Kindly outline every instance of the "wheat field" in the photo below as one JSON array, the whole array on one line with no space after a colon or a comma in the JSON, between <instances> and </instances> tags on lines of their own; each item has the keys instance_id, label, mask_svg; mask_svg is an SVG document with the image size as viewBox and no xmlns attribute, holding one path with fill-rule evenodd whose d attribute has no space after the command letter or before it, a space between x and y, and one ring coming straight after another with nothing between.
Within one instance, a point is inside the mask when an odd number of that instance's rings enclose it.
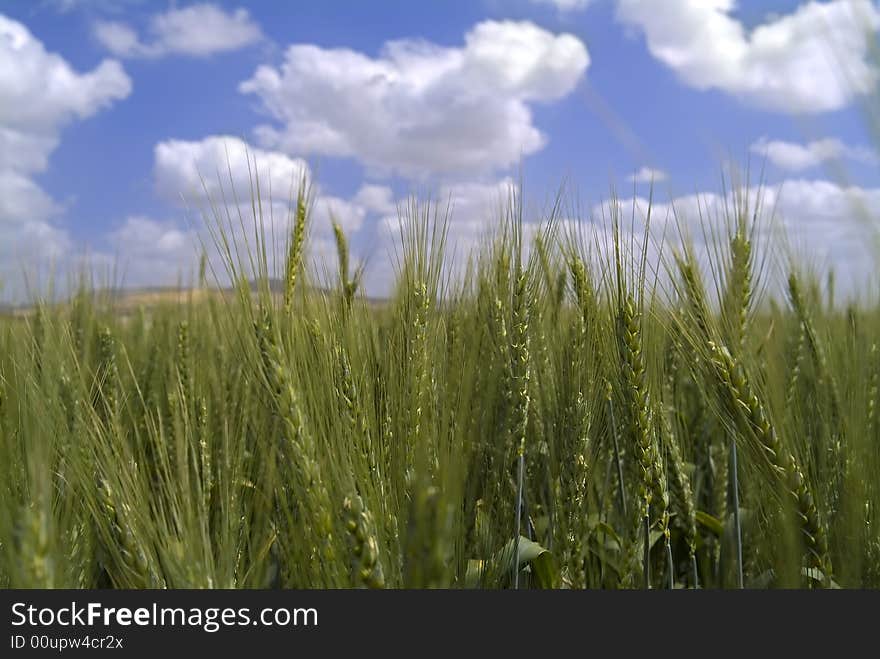
<instances>
[{"instance_id":1,"label":"wheat field","mask_svg":"<svg viewBox=\"0 0 880 659\"><path fill-rule=\"evenodd\" d=\"M224 295L195 294L121 313L112 301L83 282L66 301L38 303L29 314L0 318L0 586L28 588L851 588L880 586L880 351L880 305L833 300L823 279L776 255L780 284L773 288L752 211L739 205L714 234L709 265L684 236L674 237L656 260L648 255L649 230L631 227L627 208L575 231L551 210L539 225L526 225L514 200L482 243L450 274L443 208L416 205L404 210L393 292L379 304L362 294L363 269L350 263L346 235L336 229L338 274L323 277L307 261L311 217L306 195L299 195L276 269L259 234L245 259L230 245L230 230L217 222L212 235L231 286ZM587 227L603 225L606 245Z\"/></svg>"}]
</instances>

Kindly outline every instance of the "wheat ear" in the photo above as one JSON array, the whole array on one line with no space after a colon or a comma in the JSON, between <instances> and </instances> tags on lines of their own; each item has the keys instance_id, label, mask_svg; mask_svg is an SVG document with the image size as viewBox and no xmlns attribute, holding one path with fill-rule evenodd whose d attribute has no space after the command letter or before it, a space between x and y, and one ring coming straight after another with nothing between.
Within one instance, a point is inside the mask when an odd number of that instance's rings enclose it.
<instances>
[{"instance_id":1,"label":"wheat ear","mask_svg":"<svg viewBox=\"0 0 880 659\"><path fill-rule=\"evenodd\" d=\"M735 415L746 427L747 436L757 440L760 453L765 457L772 470L780 476L788 493L793 497L800 524L803 543L813 566L821 570L828 581L831 577L831 566L827 545L827 535L821 521L806 479L801 468L794 457L783 445L770 422L765 410L754 391L744 371L727 349L710 342L711 360L728 402Z\"/></svg>"}]
</instances>

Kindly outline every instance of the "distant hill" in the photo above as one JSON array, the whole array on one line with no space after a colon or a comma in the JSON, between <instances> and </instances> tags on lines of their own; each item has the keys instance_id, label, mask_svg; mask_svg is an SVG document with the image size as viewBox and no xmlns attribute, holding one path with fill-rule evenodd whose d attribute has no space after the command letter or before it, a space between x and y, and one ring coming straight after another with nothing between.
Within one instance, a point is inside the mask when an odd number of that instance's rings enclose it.
<instances>
[{"instance_id":1,"label":"distant hill","mask_svg":"<svg viewBox=\"0 0 880 659\"><path fill-rule=\"evenodd\" d=\"M108 288L96 289L92 295L99 304L108 304L117 312L127 316L141 308L149 308L165 304L182 304L206 300L213 296L230 296L235 292L231 287L221 288L183 288L168 285L168 287ZM0 304L0 316L24 317L30 314L34 308L32 304ZM274 294L281 295L284 290L284 281L273 277L269 282L269 289ZM369 304L378 306L387 303L387 298L377 297L367 297L366 300ZM316 288L315 293L333 293L330 289ZM252 292L258 291L257 282L251 281L250 286ZM57 304L65 305L68 301L62 301Z\"/></svg>"}]
</instances>

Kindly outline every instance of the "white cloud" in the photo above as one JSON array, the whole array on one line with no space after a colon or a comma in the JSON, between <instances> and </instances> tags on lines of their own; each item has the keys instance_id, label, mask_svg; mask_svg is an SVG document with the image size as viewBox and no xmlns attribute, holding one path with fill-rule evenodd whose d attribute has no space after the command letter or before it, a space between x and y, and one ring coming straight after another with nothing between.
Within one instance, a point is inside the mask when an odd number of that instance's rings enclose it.
<instances>
[{"instance_id":1,"label":"white cloud","mask_svg":"<svg viewBox=\"0 0 880 659\"><path fill-rule=\"evenodd\" d=\"M47 169L51 154L58 145L62 129L71 122L87 118L130 94L131 82L118 62L106 59L91 71L78 73L61 56L46 51L42 43L21 23L0 15L0 279L14 277L25 263L30 267L46 258L57 259L69 249L71 241L65 230L52 224L63 209L32 178Z\"/></svg>"},{"instance_id":2,"label":"white cloud","mask_svg":"<svg viewBox=\"0 0 880 659\"><path fill-rule=\"evenodd\" d=\"M437 203L443 205L449 202L450 222L458 226L469 225L480 230L495 225L502 220L504 211L517 193L517 185L511 177L505 177L499 180L487 183L473 182L466 182L443 186L436 197Z\"/></svg>"},{"instance_id":3,"label":"white cloud","mask_svg":"<svg viewBox=\"0 0 880 659\"><path fill-rule=\"evenodd\" d=\"M870 230L880 231L880 189L855 186L844 186L825 180L791 179L779 185L768 187L767 204L776 204L778 212L785 222L786 229L794 237L818 248L834 252L847 240L863 243L869 242Z\"/></svg>"},{"instance_id":4,"label":"white cloud","mask_svg":"<svg viewBox=\"0 0 880 659\"><path fill-rule=\"evenodd\" d=\"M751 146L751 151L765 158L778 168L789 171L797 172L817 167L827 162L837 162L848 160L864 164L874 165L878 164L878 154L873 150L863 147L848 145L837 139L829 138L813 141L804 144L761 138Z\"/></svg>"},{"instance_id":5,"label":"white cloud","mask_svg":"<svg viewBox=\"0 0 880 659\"><path fill-rule=\"evenodd\" d=\"M254 148L236 137L210 136L198 141L167 140L156 145L154 152L154 177L159 195L175 204L185 200L188 206L207 210L205 194L222 208L224 193L237 243L242 250L253 244L253 220L251 204L251 178L258 171L261 180L264 226L275 238L269 241L274 248L280 246L290 230L288 202L291 181L298 185L304 173L308 180L311 174L305 162L282 153ZM410 200L397 198L390 187L365 182L350 198L329 194L310 180L312 195L310 251L319 268L328 266L328 272L334 272L335 249L331 229L331 219L340 222L350 239L354 259L370 257L366 284L372 294L386 293L393 278L392 253L400 237L398 207L406 211ZM163 269L176 273L191 268L194 251L185 249L157 252L155 246L166 243L177 249L185 237L191 246L199 236L209 250L209 257L219 264L210 234L195 213L189 217L196 222L192 229L136 217L128 218L123 228L113 234L110 241L125 258L128 273L134 273L133 281L146 281L138 273L149 273L152 263L161 263ZM464 182L440 186L431 197L440 212L450 206L449 241L450 254L459 258L501 219L501 211L515 186L511 178L490 182ZM276 250L268 256L274 268L284 261L283 250ZM230 173L240 203L235 204L230 185ZM177 257L181 259L176 268L167 265ZM272 183L272 198L268 193L268 181ZM204 220L212 224L217 219L209 216ZM225 209L221 209L222 220L226 222ZM270 226L268 219L270 213L274 219ZM206 181L203 189L200 173ZM244 226L239 224L239 210Z\"/></svg>"},{"instance_id":6,"label":"white cloud","mask_svg":"<svg viewBox=\"0 0 880 659\"><path fill-rule=\"evenodd\" d=\"M124 57L147 56L149 49L140 42L138 34L132 27L125 23L117 21L107 21L103 20L95 23L93 27L94 36L105 48L115 55Z\"/></svg>"},{"instance_id":7,"label":"white cloud","mask_svg":"<svg viewBox=\"0 0 880 659\"><path fill-rule=\"evenodd\" d=\"M571 92L589 66L589 56L582 42L570 34L555 35L527 22L482 22L465 35L464 47L445 47L419 40L388 41L377 59L349 49L327 49L312 45L291 45L280 68L261 66L239 89L243 93L256 95L277 124L259 126L257 135L264 146L295 154L318 154L355 158L380 174L397 173L411 177L503 169L543 147L547 137L533 124L530 103L555 101Z\"/></svg>"},{"instance_id":8,"label":"white cloud","mask_svg":"<svg viewBox=\"0 0 880 659\"><path fill-rule=\"evenodd\" d=\"M131 90L131 81L117 61L105 60L90 72L79 74L59 55L47 52L40 41L35 38L23 24L0 15L0 125L6 131L27 135L48 136L55 135L59 126L74 119L85 119L118 100L127 97Z\"/></svg>"},{"instance_id":9,"label":"white cloud","mask_svg":"<svg viewBox=\"0 0 880 659\"><path fill-rule=\"evenodd\" d=\"M127 286L160 286L171 285L192 276L196 267L199 250L199 241L194 231L181 229L174 222L160 221L144 216L129 216L122 224L107 235L107 242L112 252L112 259L120 265ZM110 260L110 256L105 254L105 260Z\"/></svg>"},{"instance_id":10,"label":"white cloud","mask_svg":"<svg viewBox=\"0 0 880 659\"><path fill-rule=\"evenodd\" d=\"M649 265L658 274L662 287L667 282L661 260L671 258L670 248L679 245L680 229L694 240L698 259L705 265L719 253L712 245L713 233L723 239L725 226L735 205L734 195L748 200L750 216L759 200L761 211L755 251L759 264L766 253L768 260L761 285L777 293L783 290L790 256L796 263L835 268L841 296L866 292L866 286L876 286L876 242L880 235L880 189L841 185L826 180L788 179L779 184L741 189L726 196L710 191L678 196L665 201L655 199L651 211L651 232L647 250ZM459 273L467 257L497 225L499 213L508 199L514 181L505 179L493 184L464 184L445 188L457 200L448 229L448 255L454 255ZM560 231L577 230L587 242L595 257L608 257L611 243L609 201L590 208L588 216L561 221ZM646 197L618 199L625 246L640 251L643 234L639 220L644 220L650 204ZM374 291L388 291L394 274L389 261L383 260L369 274L368 282ZM396 245L399 222L394 216L383 220L387 247ZM525 236L534 236L538 230L537 215L526 213ZM635 226L630 228L630 215L637 219Z\"/></svg>"},{"instance_id":11,"label":"white cloud","mask_svg":"<svg viewBox=\"0 0 880 659\"><path fill-rule=\"evenodd\" d=\"M864 292L866 285L876 285L870 278L876 273L877 241L880 236L880 189L841 185L827 180L788 179L778 184L738 189L735 194L742 200L747 198L751 214L760 198L758 248L770 254L769 269L766 274L778 292L786 277L789 258L823 268L833 267L844 292ZM704 262L717 254L711 243L713 233L721 236L734 206L734 192L725 197L712 191L677 197L665 202L655 200L651 209L651 232L655 256L662 238L669 245L678 245L679 228L694 240L698 257ZM649 203L644 196L619 200L621 212L628 218L634 207L636 219L645 219ZM607 217L608 204L593 208L593 216L600 219L604 208Z\"/></svg>"},{"instance_id":12,"label":"white cloud","mask_svg":"<svg viewBox=\"0 0 880 659\"><path fill-rule=\"evenodd\" d=\"M196 141L168 140L158 143L154 150L154 178L159 196L173 203L207 208L208 202L222 207L224 202L246 217L254 215L251 203L258 179L265 220L271 214L280 230L285 230L290 205L304 180L312 198L312 219L315 230L329 235L332 220L338 221L348 233L358 231L367 215L395 214L397 205L390 187L364 183L350 199L324 193L312 179L311 171L306 161L275 151L269 151L253 147L237 137L215 135ZM236 209L235 198L239 201Z\"/></svg>"},{"instance_id":13,"label":"white cloud","mask_svg":"<svg viewBox=\"0 0 880 659\"><path fill-rule=\"evenodd\" d=\"M311 202L310 239L313 252L333 256L332 222L337 221L351 238L363 227L368 217L394 211L396 205L391 188L365 183L350 199L326 193L312 179L311 171L304 160L290 157L284 153L256 148L236 137L215 135L196 141L168 140L158 143L154 150L154 177L157 191L162 198L193 210L190 216L195 228L186 230L165 224L161 226L164 236L172 236L176 247L179 236L190 235L198 238L209 250L211 259L217 260L214 242L218 219L243 256L246 250L254 248L254 230L265 230L272 250L268 257L273 268L284 262L283 245L291 229L291 206L303 180L309 189ZM139 238L126 242L128 256L136 273L147 269L156 256L149 248L139 249ZM158 231L157 226L136 221L129 228L142 236L149 231ZM252 201L256 196L256 180L260 186L256 216Z\"/></svg>"},{"instance_id":14,"label":"white cloud","mask_svg":"<svg viewBox=\"0 0 880 659\"><path fill-rule=\"evenodd\" d=\"M0 224L7 225L17 225L33 221L48 220L61 211L60 207L32 180L27 176L17 172L6 169L0 172Z\"/></svg>"},{"instance_id":15,"label":"white cloud","mask_svg":"<svg viewBox=\"0 0 880 659\"><path fill-rule=\"evenodd\" d=\"M221 273L223 261L215 244L221 230L234 249L246 260L246 254L256 255L255 234L264 231L272 248L268 255L273 268L283 262L283 245L291 229L292 207L302 182L311 185L311 172L306 162L281 153L258 149L233 136L213 135L196 141L166 140L155 145L153 170L156 189L161 198L190 210L187 214L195 233L209 250L209 255ZM151 258L149 251L140 255L132 249L133 270L140 269L138 263ZM324 231L329 234L329 221L326 207L322 206L315 211L323 213L322 219L328 223Z\"/></svg>"},{"instance_id":16,"label":"white cloud","mask_svg":"<svg viewBox=\"0 0 880 659\"><path fill-rule=\"evenodd\" d=\"M870 60L870 53L880 22L880 10L869 0L833 0L827 3L807 2L790 14L772 18L750 31L732 16L735 0L666 0L659 11L657 5L639 0L617 0L618 18L643 32L651 54L677 73L683 82L700 90L715 89L734 95L749 104L769 110L790 113L815 113L839 109L847 105L855 96L869 92L877 84L878 72Z\"/></svg>"},{"instance_id":17,"label":"white cloud","mask_svg":"<svg viewBox=\"0 0 880 659\"><path fill-rule=\"evenodd\" d=\"M508 176L498 180L462 182L442 185L432 194L399 199L394 210L378 219L377 234L378 242L369 253L369 266L365 274L366 289L372 295L380 296L389 294L395 278L396 256L402 253L402 235L411 219L414 206L422 213L430 203L433 217L446 221L446 246L444 265L447 275L458 276L463 272L469 256L494 229L498 228L510 201L514 198L517 190L514 180Z\"/></svg>"},{"instance_id":18,"label":"white cloud","mask_svg":"<svg viewBox=\"0 0 880 659\"><path fill-rule=\"evenodd\" d=\"M593 0L529 0L534 4L553 6L561 12L568 12L582 10L586 8Z\"/></svg>"},{"instance_id":19,"label":"white cloud","mask_svg":"<svg viewBox=\"0 0 880 659\"><path fill-rule=\"evenodd\" d=\"M125 249L129 249L137 245L146 244L155 254L159 255L177 252L183 248L192 248L190 235L170 223L164 223L142 216L129 216L121 227L111 232L110 241L113 245Z\"/></svg>"},{"instance_id":20,"label":"white cloud","mask_svg":"<svg viewBox=\"0 0 880 659\"><path fill-rule=\"evenodd\" d=\"M213 4L206 3L192 5L179 9L173 8L152 17L148 26L149 40L143 41L135 29L126 23L118 21L97 21L94 26L94 34L98 41L112 53L121 57L136 57L155 58L172 55L204 57L219 53L237 50L258 42L263 37L260 28L251 18L247 10L239 8L229 13Z\"/></svg>"},{"instance_id":21,"label":"white cloud","mask_svg":"<svg viewBox=\"0 0 880 659\"><path fill-rule=\"evenodd\" d=\"M880 189L841 185L827 180L789 179L778 185L768 186L765 191L765 207L776 210L786 242L793 249L795 258L823 267L834 267L840 286L852 292L865 292L866 285L876 286L877 247L880 236Z\"/></svg>"},{"instance_id":22,"label":"white cloud","mask_svg":"<svg viewBox=\"0 0 880 659\"><path fill-rule=\"evenodd\" d=\"M175 203L204 201L206 192L209 200L220 203L224 190L231 203L233 190L241 201L250 203L252 182L259 181L263 195L267 197L270 189L272 198L288 202L292 190L297 191L301 181L311 179L310 169L304 160L290 157L282 153L255 148L238 138L232 136L214 135L197 141L169 140L158 143L154 149L154 173L157 189L162 197Z\"/></svg>"},{"instance_id":23,"label":"white cloud","mask_svg":"<svg viewBox=\"0 0 880 659\"><path fill-rule=\"evenodd\" d=\"M396 212L396 203L394 199L394 193L390 187L372 184L364 184L359 190L354 199L357 203L369 211L381 214L390 214Z\"/></svg>"},{"instance_id":24,"label":"white cloud","mask_svg":"<svg viewBox=\"0 0 880 659\"><path fill-rule=\"evenodd\" d=\"M441 186L433 195L416 199L417 203L422 204L430 203L436 208L441 218L448 210L448 243L452 249L469 249L487 232L498 226L502 219L510 201L516 193L516 185L511 177L505 177L499 180L490 182L460 182ZM401 222L405 222L413 200L409 199L399 202L401 215L396 210L384 216L380 223L380 231L387 238L395 239L399 237Z\"/></svg>"},{"instance_id":25,"label":"white cloud","mask_svg":"<svg viewBox=\"0 0 880 659\"><path fill-rule=\"evenodd\" d=\"M792 179L761 188L765 221L775 211L775 222L763 222L762 241L779 241L780 236L769 231L781 228L788 240L804 256L819 264L836 266L842 287L847 282L858 284L872 269L869 250L871 231L880 230L880 188L847 187L823 180ZM400 207L405 214L410 200L395 197L390 188L366 183L350 197L331 196L316 188L313 210L312 253L325 263L333 263L334 250L329 229L331 212L341 222L352 239L353 258L370 257L365 284L371 294L386 294L394 278L394 259L388 256L400 247ZM440 212L450 207L447 242L449 259L460 273L468 255L496 227L516 187L511 177L490 181L461 182L439 186L431 197ZM243 142L234 138L214 136L197 142L166 141L156 147L156 181L162 194L172 199L201 190L197 171L220 171L226 180L227 148L237 189L249 180ZM720 228L733 201L713 191L676 197L668 201L656 200L652 210L652 236L677 241L679 226L702 244L704 228ZM283 154L250 148L263 181L273 180L273 194L281 189L281 200L263 206L273 208L281 235L290 229L285 217L290 178L300 176L306 163ZM187 232L165 224L162 231L147 239L133 239L128 242L134 252L139 244L178 244L178 235ZM594 207L585 221L593 221L599 242L608 238L602 224L607 218L608 204ZM649 202L643 197L619 201L627 218L635 204L636 217L644 216ZM163 255L149 252L140 260L144 263L161 262ZM379 229L372 241L357 238L364 229L368 238L374 225ZM760 192L754 187L747 192L752 205ZM534 217L526 216L530 235L535 231ZM655 260L658 250L656 243L648 250ZM208 189L213 196L219 193L219 188ZM148 228L138 226L142 236ZM244 208L249 213L249 195Z\"/></svg>"},{"instance_id":26,"label":"white cloud","mask_svg":"<svg viewBox=\"0 0 880 659\"><path fill-rule=\"evenodd\" d=\"M312 222L319 227L331 227L333 222L338 222L347 233L355 232L361 227L368 212L365 207L352 200L347 200L336 196L320 195L315 201L313 208Z\"/></svg>"},{"instance_id":27,"label":"white cloud","mask_svg":"<svg viewBox=\"0 0 880 659\"><path fill-rule=\"evenodd\" d=\"M659 169L642 166L639 170L629 177L631 181L641 184L650 183L657 183L666 180L668 176L665 171Z\"/></svg>"},{"instance_id":28,"label":"white cloud","mask_svg":"<svg viewBox=\"0 0 880 659\"><path fill-rule=\"evenodd\" d=\"M759 239L764 247L773 244L777 265L784 265L784 253L780 251L780 228L799 255L823 266L835 266L841 286L856 291L873 269L870 248L872 233L880 230L880 188L845 187L825 180L790 179L779 184L737 191L747 195L752 205L760 193L764 204ZM365 184L349 198L325 194L317 188L313 210L312 255L326 272L333 273L335 254L329 227L331 210L352 238L353 259L369 257L365 283L368 294L387 295L395 278L393 253L400 247L400 222L396 209L408 210L409 199L396 198L389 187ZM447 250L450 272L461 272L468 256L497 225L517 186L511 177L494 181L462 182L442 186L430 197L441 213L450 205ZM196 254L192 247L197 233L170 223L132 217L112 235L111 243L125 259L128 280L151 284L150 273L167 283L180 272L191 272ZM233 181L248 180L247 160L233 157L246 146L232 138L210 137L198 142L164 142L156 148L156 179L162 193L172 199L189 193L200 167L225 171L228 142ZM652 237L677 243L679 227L696 239L701 260L713 253L705 243L704 229L719 231L733 200L712 191L653 202ZM279 204L264 203L264 209L273 207L281 234L286 236L286 188L281 184L300 174L303 162L281 154L252 149L262 178L275 181L272 190L285 189ZM604 249L608 240L608 203L594 207L582 230L592 246ZM634 208L636 218L645 216L649 200L638 197L618 201L627 219ZM526 235L535 235L537 216L526 215ZM362 230L378 227L372 243L358 238ZM660 244L656 242L648 247L652 263L657 261ZM277 268L283 261L283 251L270 256L270 264ZM637 224L633 238L637 244L640 236ZM271 174L266 162L275 161ZM202 239L210 246L210 238L202 233ZM249 196L242 206L249 211ZM247 225L245 235L254 227ZM768 219L775 212L774 223Z\"/></svg>"}]
</instances>

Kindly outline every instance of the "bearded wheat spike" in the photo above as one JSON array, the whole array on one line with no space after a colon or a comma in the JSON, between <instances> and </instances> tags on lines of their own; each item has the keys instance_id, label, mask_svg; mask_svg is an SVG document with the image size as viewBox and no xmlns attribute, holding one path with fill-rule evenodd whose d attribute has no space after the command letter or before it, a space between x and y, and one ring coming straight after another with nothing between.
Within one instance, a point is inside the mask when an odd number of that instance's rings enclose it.
<instances>
[{"instance_id":1,"label":"bearded wheat spike","mask_svg":"<svg viewBox=\"0 0 880 659\"><path fill-rule=\"evenodd\" d=\"M799 280L795 274L791 273L788 280L789 293L793 307L798 317L804 333L808 347L818 370L822 382L826 383L829 389L832 417L836 427L842 423L840 397L836 381L829 371L826 353L815 329L815 324L801 292Z\"/></svg>"},{"instance_id":2,"label":"bearded wheat spike","mask_svg":"<svg viewBox=\"0 0 880 659\"><path fill-rule=\"evenodd\" d=\"M407 365L411 377L410 404L410 434L406 448L407 471L411 473L415 458L416 446L423 436L424 420L430 402L431 376L428 361L428 321L430 302L426 282L421 279L413 283L411 294L412 314L411 334L408 343ZM430 461L434 463L436 456L430 456Z\"/></svg>"},{"instance_id":3,"label":"bearded wheat spike","mask_svg":"<svg viewBox=\"0 0 880 659\"><path fill-rule=\"evenodd\" d=\"M664 416L665 431L661 436L664 440L663 444L669 458L673 486L673 490L677 495L677 501L681 516L681 523L684 529L685 540L688 550L688 560L692 567L692 587L697 587L696 555L697 541L696 507L694 500L693 491L688 474L687 474L679 445L666 417Z\"/></svg>"},{"instance_id":4,"label":"bearded wheat spike","mask_svg":"<svg viewBox=\"0 0 880 659\"><path fill-rule=\"evenodd\" d=\"M738 352L742 351L747 334L748 316L752 298L752 246L744 226L739 226L730 243L731 261L727 276L728 282L726 296L727 307L726 311L728 319L730 335L729 343Z\"/></svg>"},{"instance_id":5,"label":"bearded wheat spike","mask_svg":"<svg viewBox=\"0 0 880 659\"><path fill-rule=\"evenodd\" d=\"M372 442L369 423L362 405L361 397L351 369L351 365L346 349L337 345L334 350L339 368L339 384L337 388L337 393L341 408L357 450L369 466L371 473L376 474L379 468L376 459L377 454Z\"/></svg>"},{"instance_id":6,"label":"bearded wheat spike","mask_svg":"<svg viewBox=\"0 0 880 659\"><path fill-rule=\"evenodd\" d=\"M827 535L821 521L810 490L801 468L794 457L783 445L770 422L763 406L754 392L744 371L727 349L710 342L712 363L737 419L745 422L749 436L757 440L763 454L774 472L778 474L789 494L793 497L801 528L802 540L812 566L821 570L827 580L831 580L832 570L827 545Z\"/></svg>"},{"instance_id":7,"label":"bearded wheat spike","mask_svg":"<svg viewBox=\"0 0 880 659\"><path fill-rule=\"evenodd\" d=\"M198 400L197 415L197 424L199 435L199 453L201 473L201 481L204 510L209 510L211 493L213 488L213 463L208 424L208 415L207 402L202 395Z\"/></svg>"},{"instance_id":8,"label":"bearded wheat spike","mask_svg":"<svg viewBox=\"0 0 880 659\"><path fill-rule=\"evenodd\" d=\"M176 365L179 378L184 399L184 405L189 404L192 399L192 387L190 365L190 352L191 354L189 325L187 321L182 321L178 324L177 339L177 356Z\"/></svg>"},{"instance_id":9,"label":"bearded wheat spike","mask_svg":"<svg viewBox=\"0 0 880 659\"><path fill-rule=\"evenodd\" d=\"M286 274L284 298L284 304L285 314L289 316L292 307L297 278L302 267L303 253L307 224L307 204L304 190L302 185L297 196L294 224L288 249L288 256L286 266Z\"/></svg>"},{"instance_id":10,"label":"bearded wheat spike","mask_svg":"<svg viewBox=\"0 0 880 659\"><path fill-rule=\"evenodd\" d=\"M838 508L838 502L843 483L851 466L847 455L845 419L842 414L839 390L834 375L829 369L825 350L816 330L812 315L803 297L797 275L793 271L789 277L789 292L792 304L803 330L818 376L819 384L826 387L829 395L831 423L829 428L831 435L827 448L828 462L830 467L827 481L829 485L824 498L828 514L834 515Z\"/></svg>"},{"instance_id":11,"label":"bearded wheat spike","mask_svg":"<svg viewBox=\"0 0 880 659\"><path fill-rule=\"evenodd\" d=\"M17 532L19 567L19 573L16 577L22 586L28 588L57 588L55 566L50 549L52 518L47 512L44 497L39 495L37 501L22 507Z\"/></svg>"},{"instance_id":12,"label":"bearded wheat spike","mask_svg":"<svg viewBox=\"0 0 880 659\"><path fill-rule=\"evenodd\" d=\"M684 258L677 256L676 259L680 275L684 284L686 296L692 318L701 336L708 338L712 336L709 320L709 313L705 301L703 286L690 258Z\"/></svg>"},{"instance_id":13,"label":"bearded wheat spike","mask_svg":"<svg viewBox=\"0 0 880 659\"><path fill-rule=\"evenodd\" d=\"M355 494L345 498L343 507L351 554L352 572L352 581L354 585L362 585L372 589L381 589L385 587L385 579L379 555L379 548L375 528L371 514L366 509L360 496Z\"/></svg>"},{"instance_id":14,"label":"bearded wheat spike","mask_svg":"<svg viewBox=\"0 0 880 659\"><path fill-rule=\"evenodd\" d=\"M512 330L510 339L511 375L513 386L513 418L511 431L514 445L519 452L524 450L529 415L530 399L529 381L531 376L529 324L529 304L526 298L526 274L521 272L517 280L514 298Z\"/></svg>"},{"instance_id":15,"label":"bearded wheat spike","mask_svg":"<svg viewBox=\"0 0 880 659\"><path fill-rule=\"evenodd\" d=\"M629 430L635 444L639 477L639 504L637 514L644 540L643 571L643 584L645 588L650 588L650 563L649 559L650 513L656 478L656 447L652 434L650 404L646 378L646 369L642 347L640 318L631 295L627 294L621 302L618 314L618 337L622 355L622 374L628 409Z\"/></svg>"},{"instance_id":16,"label":"bearded wheat spike","mask_svg":"<svg viewBox=\"0 0 880 659\"><path fill-rule=\"evenodd\" d=\"M652 442L652 483L654 508L659 520L659 530L662 535L667 556L667 566L669 582L669 589L674 588L674 564L672 556L670 525L670 499L668 481L666 475L666 469L656 442Z\"/></svg>"},{"instance_id":17,"label":"bearded wheat spike","mask_svg":"<svg viewBox=\"0 0 880 659\"><path fill-rule=\"evenodd\" d=\"M331 514L332 507L329 492L324 481L320 463L316 457L314 441L309 434L305 425L297 393L287 369L282 351L272 335L271 324L267 315L255 328L265 376L273 397L274 411L282 423L286 444L290 451L292 467L299 478L304 499L299 501L308 512L316 544L315 551L322 554L322 560L331 562L336 559L333 541L333 526Z\"/></svg>"},{"instance_id":18,"label":"bearded wheat spike","mask_svg":"<svg viewBox=\"0 0 880 659\"><path fill-rule=\"evenodd\" d=\"M795 344L793 364L791 370L786 390L786 409L792 409L798 391L798 387L802 370L806 347L806 335L802 325L798 324L798 328L797 339Z\"/></svg>"},{"instance_id":19,"label":"bearded wheat spike","mask_svg":"<svg viewBox=\"0 0 880 659\"><path fill-rule=\"evenodd\" d=\"M115 417L118 411L118 389L119 375L115 350L115 340L109 328L105 326L99 331L99 408L107 420Z\"/></svg>"},{"instance_id":20,"label":"bearded wheat spike","mask_svg":"<svg viewBox=\"0 0 880 659\"><path fill-rule=\"evenodd\" d=\"M529 348L529 327L530 311L527 296L527 272L519 270L515 284L513 307L513 322L510 347L511 365L511 376L514 395L511 433L517 456L517 479L516 512L514 538L516 550L518 556L524 490L526 438L529 418L530 396L529 382L531 375ZM519 572L516 561L514 561L514 589L519 587Z\"/></svg>"},{"instance_id":21,"label":"bearded wheat spike","mask_svg":"<svg viewBox=\"0 0 880 659\"><path fill-rule=\"evenodd\" d=\"M623 357L622 361L623 377L626 388L629 410L630 431L636 443L640 472L640 509L641 517L647 517L652 499L652 477L653 463L649 398L647 389L645 365L642 350L639 317L636 312L632 298L628 296L621 307L619 327Z\"/></svg>"}]
</instances>

